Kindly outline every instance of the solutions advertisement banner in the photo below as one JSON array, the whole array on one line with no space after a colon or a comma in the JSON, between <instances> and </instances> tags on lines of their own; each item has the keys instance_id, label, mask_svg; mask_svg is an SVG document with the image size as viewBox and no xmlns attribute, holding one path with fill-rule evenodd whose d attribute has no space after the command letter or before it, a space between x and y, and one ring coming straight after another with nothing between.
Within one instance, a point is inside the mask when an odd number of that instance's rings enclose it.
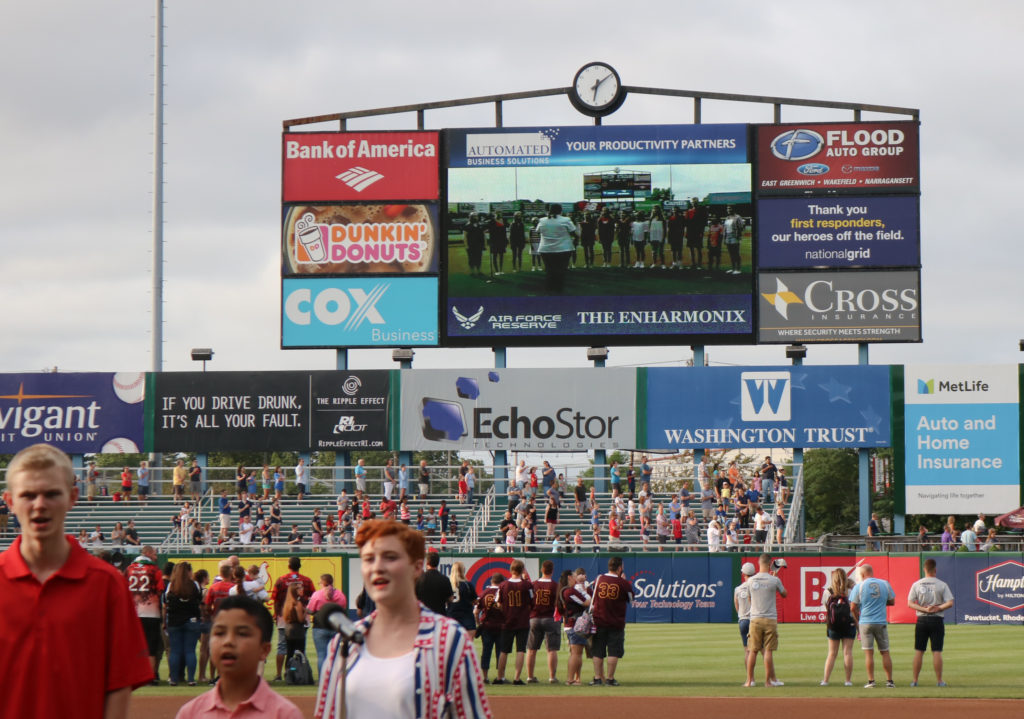
<instances>
[{"instance_id":1,"label":"solutions advertisement banner","mask_svg":"<svg viewBox=\"0 0 1024 719\"><path fill-rule=\"evenodd\" d=\"M330 132L284 133L282 142L283 170L283 202L378 201L403 200L437 200L439 195L438 132Z\"/></svg>"},{"instance_id":2,"label":"solutions advertisement banner","mask_svg":"<svg viewBox=\"0 0 1024 719\"><path fill-rule=\"evenodd\" d=\"M143 401L145 393L145 374L137 372L101 373L55 373L0 374L0 454L12 454L30 445L42 442L54 445L69 454L98 453L136 453L143 445Z\"/></svg>"},{"instance_id":3,"label":"solutions advertisement banner","mask_svg":"<svg viewBox=\"0 0 1024 719\"><path fill-rule=\"evenodd\" d=\"M758 163L757 189L760 194L794 194L801 191L833 191L847 189L860 191L917 192L919 188L918 123L914 121L889 122L767 125L757 127L756 147Z\"/></svg>"},{"instance_id":4,"label":"solutions advertisement banner","mask_svg":"<svg viewBox=\"0 0 1024 719\"><path fill-rule=\"evenodd\" d=\"M401 371L401 400L400 447L411 451L447 449L476 450L586 451L592 449L613 449L633 446L636 438L636 370L631 368L576 369L412 370Z\"/></svg>"},{"instance_id":5,"label":"solutions advertisement banner","mask_svg":"<svg viewBox=\"0 0 1024 719\"><path fill-rule=\"evenodd\" d=\"M1024 558L1020 553L956 553L952 555L935 555L937 576L948 584L954 596L954 607L946 612L947 624L955 617L956 624L1024 624Z\"/></svg>"},{"instance_id":6,"label":"solutions advertisement banner","mask_svg":"<svg viewBox=\"0 0 1024 719\"><path fill-rule=\"evenodd\" d=\"M758 343L916 342L921 340L920 285L920 271L862 271L840 272L760 272L758 278L759 291L758 308L759 314Z\"/></svg>"},{"instance_id":7,"label":"solutions advertisement banner","mask_svg":"<svg viewBox=\"0 0 1024 719\"><path fill-rule=\"evenodd\" d=\"M286 278L282 280L282 348L388 347L393 346L437 346L439 342L438 319L438 279L434 277L393 277L309 278Z\"/></svg>"},{"instance_id":8,"label":"solutions advertisement banner","mask_svg":"<svg viewBox=\"0 0 1024 719\"><path fill-rule=\"evenodd\" d=\"M846 366L822 366L655 368L640 369L646 376L646 432L639 443L648 448L673 449L704 449L730 447L885 447L891 445L889 367L864 365Z\"/></svg>"},{"instance_id":9,"label":"solutions advertisement banner","mask_svg":"<svg viewBox=\"0 0 1024 719\"><path fill-rule=\"evenodd\" d=\"M904 370L906 512L914 514L1002 514L1019 506L1020 468L1019 450L1020 432L1018 367L1014 365L907 365Z\"/></svg>"},{"instance_id":10,"label":"solutions advertisement banner","mask_svg":"<svg viewBox=\"0 0 1024 719\"><path fill-rule=\"evenodd\" d=\"M749 229L742 233L735 273L726 252L719 270L683 269L679 264L710 266L710 260L691 263L684 247L683 223L646 225L651 211L621 219L615 237L606 232L604 241L578 242L571 268L560 273L559 261L542 243L537 223L549 204L561 204L564 216L578 225L586 221L584 198L598 193L604 204L617 219L621 210L640 210L635 201L657 196L695 205L693 217L687 220L686 240L704 248L710 216L724 217L727 205L721 198L742 198L749 204L751 179L746 124L715 125L587 126L467 129L446 130L448 215L443 220L446 249L445 343L452 346L473 346L598 343L628 336L632 344L683 343L713 339L716 343L751 342L753 329L752 258ZM502 209L521 207L521 222ZM470 211L480 214L480 230L470 223ZM523 261L518 266L512 258L521 250Z\"/></svg>"},{"instance_id":11,"label":"solutions advertisement banner","mask_svg":"<svg viewBox=\"0 0 1024 719\"><path fill-rule=\"evenodd\" d=\"M919 202L917 197L855 197L845 196L828 198L764 199L758 201L757 243L759 267L763 269L782 268L830 268L920 266L919 217Z\"/></svg>"},{"instance_id":12,"label":"solutions advertisement banner","mask_svg":"<svg viewBox=\"0 0 1024 719\"><path fill-rule=\"evenodd\" d=\"M167 372L150 375L152 383L151 399L147 405L152 442L147 441L148 451L226 451L386 449L390 377L388 370L358 371L278 372Z\"/></svg>"}]
</instances>

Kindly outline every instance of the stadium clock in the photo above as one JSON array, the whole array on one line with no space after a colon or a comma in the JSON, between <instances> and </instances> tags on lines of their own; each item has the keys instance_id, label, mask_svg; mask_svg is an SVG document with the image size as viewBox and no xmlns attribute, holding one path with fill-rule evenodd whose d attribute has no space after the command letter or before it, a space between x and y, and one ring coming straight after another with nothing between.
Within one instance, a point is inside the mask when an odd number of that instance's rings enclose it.
<instances>
[{"instance_id":1,"label":"stadium clock","mask_svg":"<svg viewBox=\"0 0 1024 719\"><path fill-rule=\"evenodd\" d=\"M622 104L626 95L617 72L608 64L601 62L592 62L583 66L576 74L569 90L569 99L573 106L582 113L592 117L601 117L616 111Z\"/></svg>"}]
</instances>

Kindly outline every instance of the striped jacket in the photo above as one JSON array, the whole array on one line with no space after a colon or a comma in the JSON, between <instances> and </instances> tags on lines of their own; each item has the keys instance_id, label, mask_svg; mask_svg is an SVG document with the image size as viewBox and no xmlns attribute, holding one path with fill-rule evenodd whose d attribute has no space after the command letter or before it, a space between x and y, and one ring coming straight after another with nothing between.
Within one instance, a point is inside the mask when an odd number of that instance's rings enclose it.
<instances>
[{"instance_id":1,"label":"striped jacket","mask_svg":"<svg viewBox=\"0 0 1024 719\"><path fill-rule=\"evenodd\" d=\"M415 710L417 719L491 719L492 715L483 685L479 664L472 642L457 621L434 613L421 603L419 628L415 644ZM317 719L339 719L342 715L339 699L340 679L336 661L340 652L340 635L332 640L321 673L315 712ZM360 659L361 645L351 645L346 671L350 673ZM371 632L377 611L356 624L366 637Z\"/></svg>"}]
</instances>

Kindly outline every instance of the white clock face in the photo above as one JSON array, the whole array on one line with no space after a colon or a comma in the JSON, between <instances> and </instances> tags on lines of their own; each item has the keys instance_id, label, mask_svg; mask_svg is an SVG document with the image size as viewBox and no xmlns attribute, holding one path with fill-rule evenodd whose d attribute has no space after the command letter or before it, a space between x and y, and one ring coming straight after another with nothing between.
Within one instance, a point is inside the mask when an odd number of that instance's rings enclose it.
<instances>
[{"instance_id":1,"label":"white clock face","mask_svg":"<svg viewBox=\"0 0 1024 719\"><path fill-rule=\"evenodd\" d=\"M580 100L588 106L595 108L600 108L610 104L615 100L619 91L619 86L617 76L609 67L599 64L594 64L583 68L578 74L575 85L575 90Z\"/></svg>"}]
</instances>

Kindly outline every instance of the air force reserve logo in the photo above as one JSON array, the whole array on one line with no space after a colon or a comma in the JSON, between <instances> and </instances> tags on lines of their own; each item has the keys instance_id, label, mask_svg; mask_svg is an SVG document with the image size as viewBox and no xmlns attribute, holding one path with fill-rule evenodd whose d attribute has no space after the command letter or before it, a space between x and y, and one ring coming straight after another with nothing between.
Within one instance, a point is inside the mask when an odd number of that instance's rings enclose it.
<instances>
[{"instance_id":1,"label":"air force reserve logo","mask_svg":"<svg viewBox=\"0 0 1024 719\"><path fill-rule=\"evenodd\" d=\"M452 311L460 326L465 330L469 330L473 328L480 319L484 311L482 304L474 314L468 316L463 314L453 304Z\"/></svg>"},{"instance_id":2,"label":"air force reserve logo","mask_svg":"<svg viewBox=\"0 0 1024 719\"><path fill-rule=\"evenodd\" d=\"M791 421L791 391L792 385L790 371L752 371L741 373L741 419L745 422L770 421Z\"/></svg>"},{"instance_id":3,"label":"air force reserve logo","mask_svg":"<svg viewBox=\"0 0 1024 719\"><path fill-rule=\"evenodd\" d=\"M804 161L814 156L824 148L824 139L819 133L806 129L793 129L781 133L772 140L770 146L773 155L780 159L790 161Z\"/></svg>"}]
</instances>

